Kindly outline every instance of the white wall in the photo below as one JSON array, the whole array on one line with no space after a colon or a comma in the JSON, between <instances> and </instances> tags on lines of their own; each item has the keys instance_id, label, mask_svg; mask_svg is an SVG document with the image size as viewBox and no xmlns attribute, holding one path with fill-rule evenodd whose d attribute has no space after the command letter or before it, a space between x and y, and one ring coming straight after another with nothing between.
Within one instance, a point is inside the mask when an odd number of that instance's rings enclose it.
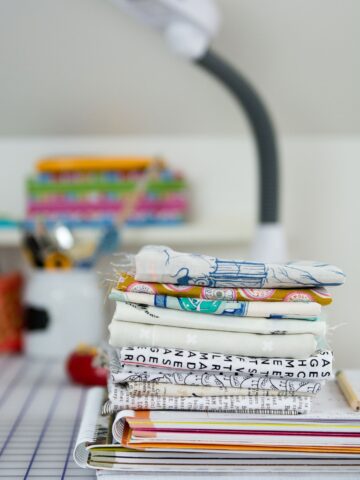
<instances>
[{"instance_id":1,"label":"white wall","mask_svg":"<svg viewBox=\"0 0 360 480\"><path fill-rule=\"evenodd\" d=\"M283 217L289 241L291 257L295 259L314 259L333 263L343 268L348 277L345 286L334 290L335 300L333 305L327 309L331 326L342 325L331 336L338 366L352 366L360 368L360 356L358 352L358 340L360 336L360 304L358 300L360 289L360 256L359 252L360 236L360 195L358 186L360 175L360 137L310 137L298 136L285 139L282 143L283 190L282 201ZM32 164L39 156L55 152L74 152L137 153L152 154L161 151L168 159L172 165L181 167L187 174L193 186L195 218L213 222L213 230L217 235L224 219L234 222L233 230L229 229L227 235L238 238L239 242L218 241L215 245L204 245L186 240L187 248L228 257L246 256L249 238L255 221L255 208L256 188L253 152L248 142L234 137L134 137L106 137L9 139L0 141L1 172L0 181L0 211L11 210L19 214L24 208L23 185L25 174L32 170ZM168 243L168 238L160 238L162 243Z\"/></svg>"},{"instance_id":2,"label":"white wall","mask_svg":"<svg viewBox=\"0 0 360 480\"><path fill-rule=\"evenodd\" d=\"M107 134L157 134L157 138L103 139L96 148L96 140L76 140L72 150L99 149L103 151L165 153L173 163L183 166L199 191L195 209L199 215L227 212L247 222L254 218L255 179L250 144L236 138L224 139L213 135L246 133L246 125L230 98L200 71L170 53L160 38L117 11L107 0L0 0L0 135ZM332 324L348 324L334 333L333 344L339 365L360 366L357 342L360 334L360 308L357 300L360 289L359 221L360 131L360 57L359 0L217 0L223 16L223 28L213 45L245 72L263 94L273 114L282 136L283 195L282 206L293 258L315 258L339 264L349 274L346 286L336 290L336 302L329 310ZM23 178L37 156L51 152L51 143L33 150L32 155L16 137L12 143L20 147L14 157L1 147L0 210L21 214L24 202L22 194ZM218 253L231 255L244 250L218 246ZM190 139L165 139L169 135L203 135ZM358 137L338 137L352 134Z\"/></svg>"},{"instance_id":3,"label":"white wall","mask_svg":"<svg viewBox=\"0 0 360 480\"><path fill-rule=\"evenodd\" d=\"M159 37L119 11L107 0L0 0L0 134L74 134L95 133L118 134L136 133L145 134L186 134L233 133L245 131L245 123L230 98L204 73L171 54ZM360 58L358 50L360 43L360 1L354 0L217 0L223 19L223 28L214 43L216 48L235 63L254 83L263 94L274 115L280 131L287 134L340 133L360 133Z\"/></svg>"}]
</instances>

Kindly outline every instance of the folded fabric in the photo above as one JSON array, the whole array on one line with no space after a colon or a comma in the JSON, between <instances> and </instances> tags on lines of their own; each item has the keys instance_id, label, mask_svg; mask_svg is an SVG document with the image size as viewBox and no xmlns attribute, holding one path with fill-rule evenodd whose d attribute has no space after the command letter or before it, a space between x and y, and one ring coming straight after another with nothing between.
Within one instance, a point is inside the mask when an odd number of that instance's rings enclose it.
<instances>
[{"instance_id":1,"label":"folded fabric","mask_svg":"<svg viewBox=\"0 0 360 480\"><path fill-rule=\"evenodd\" d=\"M186 371L201 372L230 373L248 374L260 376L318 381L327 379L332 376L332 364L333 356L331 350L323 350L308 358L301 359L285 358L258 358L254 357L201 352L197 351L166 348L134 347L125 347L118 351L120 365L125 371L128 367L131 371L135 367L159 369L182 372Z\"/></svg>"},{"instance_id":2,"label":"folded fabric","mask_svg":"<svg viewBox=\"0 0 360 480\"><path fill-rule=\"evenodd\" d=\"M220 287L284 288L288 287L295 288L299 287L328 286L340 285L344 283L345 275L338 267L318 262L291 262L284 264L267 264L259 262L249 262L241 260L229 260L203 255L177 252L166 246L145 246L135 256L135 279L139 281L145 281L168 283L183 285L195 285Z\"/></svg>"},{"instance_id":3,"label":"folded fabric","mask_svg":"<svg viewBox=\"0 0 360 480\"><path fill-rule=\"evenodd\" d=\"M289 319L278 319L243 317L232 317L174 310L160 308L131 303L117 302L113 320L139 323L144 324L158 325L189 329L210 330L222 332L232 332L262 334L270 335L277 334L303 334L305 333L320 336L324 336L326 332L326 324L323 320L312 321Z\"/></svg>"},{"instance_id":4,"label":"folded fabric","mask_svg":"<svg viewBox=\"0 0 360 480\"><path fill-rule=\"evenodd\" d=\"M236 301L234 300L273 302L315 302L321 305L329 305L332 301L331 295L324 287L314 288L293 289L243 288L218 288L195 286L182 286L165 283L137 282L133 276L124 272L120 272L116 290L128 292L152 294L159 294L182 298L182 297L195 298L210 300L221 300Z\"/></svg>"},{"instance_id":5,"label":"folded fabric","mask_svg":"<svg viewBox=\"0 0 360 480\"><path fill-rule=\"evenodd\" d=\"M219 373L197 372L190 371L184 372L168 369L161 370L154 368L148 368L140 366L130 367L130 370L125 370L129 367L122 367L120 363L120 351L115 349L111 349L110 354L110 377L113 383L120 383L124 384L136 382L162 384L169 384L183 386L193 386L216 387L221 389L230 388L261 391L264 390L286 393L289 395L297 394L301 395L316 394L321 388L321 383L308 380L300 380L285 378L274 378L248 374L235 372L230 374L226 373Z\"/></svg>"},{"instance_id":6,"label":"folded fabric","mask_svg":"<svg viewBox=\"0 0 360 480\"><path fill-rule=\"evenodd\" d=\"M229 374L225 373L195 372L181 372L169 370L163 371L152 368L144 369L135 367L131 370L122 369L116 373L111 375L113 382L126 384L140 382L144 383L165 384L179 386L200 386L205 388L214 387L222 390L227 389L254 391L260 392L265 391L270 391L288 395L315 395L321 388L321 383L308 380L293 380L285 378L278 378L255 376L247 374L235 373Z\"/></svg>"},{"instance_id":7,"label":"folded fabric","mask_svg":"<svg viewBox=\"0 0 360 480\"><path fill-rule=\"evenodd\" d=\"M179 385L144 382L130 382L126 384L126 388L129 395L136 396L163 396L186 397L192 397L235 396L285 396L290 395L284 391L231 388L200 386ZM293 395L304 395L303 393L294 392ZM314 394L306 393L310 396Z\"/></svg>"},{"instance_id":8,"label":"folded fabric","mask_svg":"<svg viewBox=\"0 0 360 480\"><path fill-rule=\"evenodd\" d=\"M287 414L295 414L308 413L311 408L311 397L307 396L237 396L203 397L195 397L135 396L129 395L125 387L109 382L108 388L109 396L109 401L104 404L103 411L104 414L114 413L118 411L126 409L139 410L163 410L212 411L242 413Z\"/></svg>"},{"instance_id":9,"label":"folded fabric","mask_svg":"<svg viewBox=\"0 0 360 480\"><path fill-rule=\"evenodd\" d=\"M244 317L285 318L295 318L310 320L316 320L321 312L321 307L318 303L312 302L261 302L243 301L237 302L233 301L207 300L188 297L174 297L166 295L153 295L144 293L130 292L123 292L113 289L110 294L110 298L120 302L125 302L152 306L161 308L191 312L197 312L205 314Z\"/></svg>"},{"instance_id":10,"label":"folded fabric","mask_svg":"<svg viewBox=\"0 0 360 480\"><path fill-rule=\"evenodd\" d=\"M317 348L316 336L309 334L277 335L263 335L243 333L171 327L119 321L112 321L109 326L110 334L109 344L114 347L138 346L149 347L164 347L184 349L196 348L201 351L220 352L224 354L244 355L258 357L303 358L307 358L315 352Z\"/></svg>"}]
</instances>

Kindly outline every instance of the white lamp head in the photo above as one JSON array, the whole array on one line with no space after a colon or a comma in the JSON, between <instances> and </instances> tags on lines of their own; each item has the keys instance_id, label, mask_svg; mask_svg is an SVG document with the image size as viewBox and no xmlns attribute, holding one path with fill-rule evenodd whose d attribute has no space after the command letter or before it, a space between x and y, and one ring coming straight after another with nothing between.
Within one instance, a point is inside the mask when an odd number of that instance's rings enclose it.
<instances>
[{"instance_id":1,"label":"white lamp head","mask_svg":"<svg viewBox=\"0 0 360 480\"><path fill-rule=\"evenodd\" d=\"M197 59L202 57L207 50L211 40L218 31L219 23L219 17L218 10L213 0L111 0L113 3L134 16L144 23L162 32L174 51L190 59Z\"/></svg>"}]
</instances>

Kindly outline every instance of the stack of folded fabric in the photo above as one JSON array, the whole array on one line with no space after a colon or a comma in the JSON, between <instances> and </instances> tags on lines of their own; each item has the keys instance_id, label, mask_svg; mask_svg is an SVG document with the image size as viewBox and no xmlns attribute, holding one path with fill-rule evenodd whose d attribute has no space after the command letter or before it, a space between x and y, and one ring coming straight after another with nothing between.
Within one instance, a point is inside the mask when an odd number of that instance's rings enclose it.
<instances>
[{"instance_id":1,"label":"stack of folded fabric","mask_svg":"<svg viewBox=\"0 0 360 480\"><path fill-rule=\"evenodd\" d=\"M110 354L109 397L104 407L105 414L127 409L138 410L183 410L283 415L309 413L312 398L332 375L332 352L328 349L325 338L326 325L321 316L321 307L331 303L331 296L324 287L340 285L344 282L344 274L336 267L321 263L294 262L285 264L269 264L221 259L203 255L181 253L164 246L146 246L136 256L130 256L126 272L121 272L116 286L109 295L116 301L116 308L110 327Z\"/></svg>"},{"instance_id":2,"label":"stack of folded fabric","mask_svg":"<svg viewBox=\"0 0 360 480\"><path fill-rule=\"evenodd\" d=\"M43 159L37 163L37 173L27 180L26 187L27 191L26 224L30 229L40 217L49 229L60 221L71 227L101 228L117 223L119 215L126 211L126 206L137 186L143 180L147 170L154 159L150 157L62 156ZM139 200L127 221L129 225L137 226L152 225L171 225L185 222L188 210L188 185L184 175L168 166L165 161L161 161L161 166L157 175L148 185L146 190Z\"/></svg>"}]
</instances>

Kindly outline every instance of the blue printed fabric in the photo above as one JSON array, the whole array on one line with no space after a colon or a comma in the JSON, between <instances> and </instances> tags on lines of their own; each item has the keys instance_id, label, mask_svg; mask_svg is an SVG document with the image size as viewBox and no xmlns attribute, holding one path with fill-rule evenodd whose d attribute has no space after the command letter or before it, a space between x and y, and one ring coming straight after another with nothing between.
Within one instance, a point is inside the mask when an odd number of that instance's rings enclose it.
<instances>
[{"instance_id":1,"label":"blue printed fabric","mask_svg":"<svg viewBox=\"0 0 360 480\"><path fill-rule=\"evenodd\" d=\"M147 246L142 248L135 257L135 264L136 270L135 277L138 281L175 284L180 285L198 285L214 287L257 288L288 288L334 286L343 284L346 276L338 267L320 262L291 262L283 264L275 264L237 260L229 260L203 255L177 252L166 246Z\"/></svg>"}]
</instances>

